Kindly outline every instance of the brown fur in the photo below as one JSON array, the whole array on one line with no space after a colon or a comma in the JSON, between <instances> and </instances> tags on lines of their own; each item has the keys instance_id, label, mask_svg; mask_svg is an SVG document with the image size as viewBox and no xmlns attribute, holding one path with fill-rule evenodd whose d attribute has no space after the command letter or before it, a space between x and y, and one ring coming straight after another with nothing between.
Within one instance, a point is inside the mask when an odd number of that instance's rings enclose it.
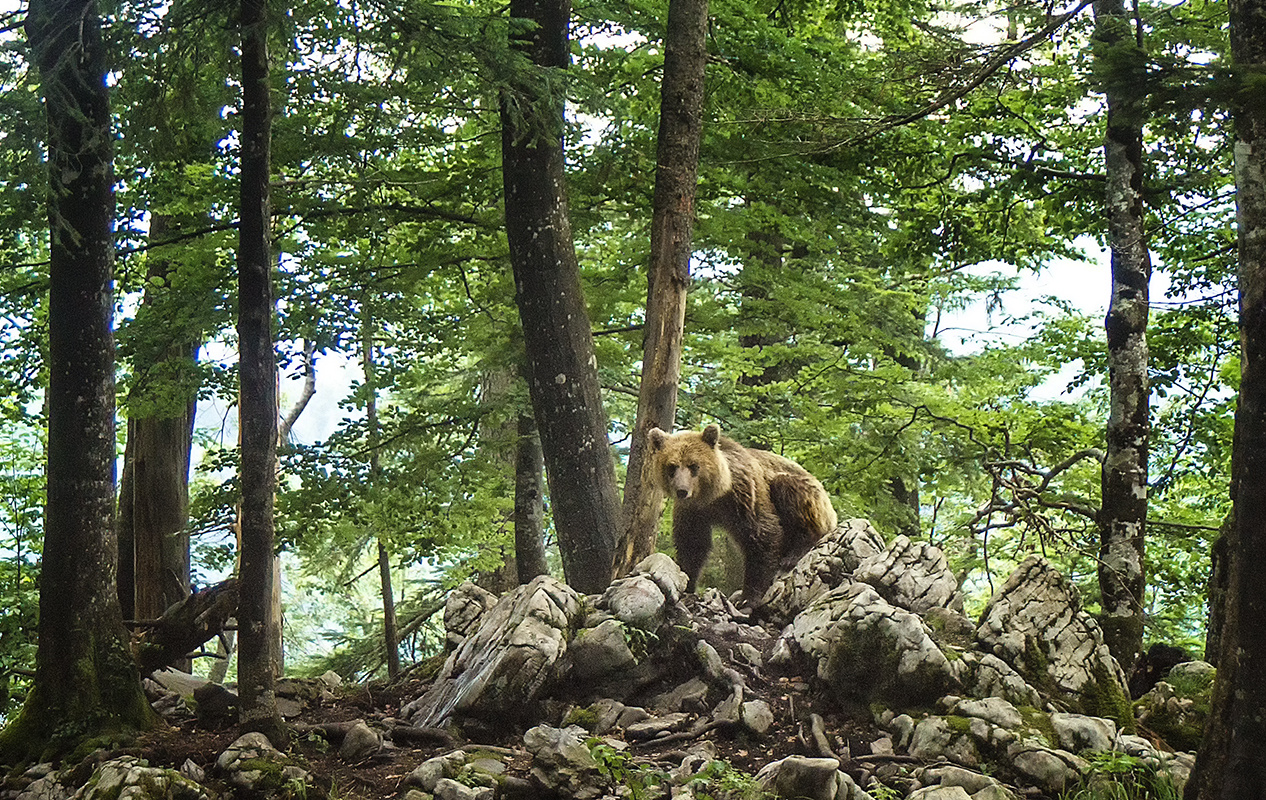
<instances>
[{"instance_id":1,"label":"brown fur","mask_svg":"<svg viewBox=\"0 0 1266 800\"><path fill-rule=\"evenodd\" d=\"M699 575L711 549L713 526L725 529L741 547L745 560L744 597L753 602L762 596L779 568L789 566L838 524L836 514L821 483L795 462L768 451L749 449L722 436L718 425L708 425L702 432L690 431L670 435L655 427L649 433L650 451L658 487L674 500L673 531L678 563L688 576L688 591L694 591Z\"/></svg>"}]
</instances>

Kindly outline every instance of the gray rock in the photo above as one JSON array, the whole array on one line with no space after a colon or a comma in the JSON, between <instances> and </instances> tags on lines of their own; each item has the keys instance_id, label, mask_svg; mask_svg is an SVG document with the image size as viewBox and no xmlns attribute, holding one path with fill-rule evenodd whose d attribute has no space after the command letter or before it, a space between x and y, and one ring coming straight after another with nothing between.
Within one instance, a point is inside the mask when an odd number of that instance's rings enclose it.
<instances>
[{"instance_id":1,"label":"gray rock","mask_svg":"<svg viewBox=\"0 0 1266 800\"><path fill-rule=\"evenodd\" d=\"M193 782L201 784L206 780L206 774L205 770L191 759L187 758L180 768L180 773Z\"/></svg>"},{"instance_id":2,"label":"gray rock","mask_svg":"<svg viewBox=\"0 0 1266 800\"><path fill-rule=\"evenodd\" d=\"M834 690L848 697L865 702L881 701L896 704L929 702L947 693L956 683L951 665L917 615L891 605L866 584L848 584L821 596L795 618L784 634L792 639L800 652L814 665L817 676Z\"/></svg>"},{"instance_id":3,"label":"gray rock","mask_svg":"<svg viewBox=\"0 0 1266 800\"><path fill-rule=\"evenodd\" d=\"M998 781L980 772L956 766L925 767L919 774L920 781L927 786L961 787L967 794L973 794L988 787L998 785Z\"/></svg>"},{"instance_id":4,"label":"gray rock","mask_svg":"<svg viewBox=\"0 0 1266 800\"><path fill-rule=\"evenodd\" d=\"M298 796L310 782L309 774L273 747L262 733L252 732L239 737L217 759L216 768L226 776L231 785L246 792L267 794L273 793Z\"/></svg>"},{"instance_id":5,"label":"gray rock","mask_svg":"<svg viewBox=\"0 0 1266 800\"><path fill-rule=\"evenodd\" d=\"M658 716L654 716L626 727L625 734L628 739L637 740L653 739L665 734L686 729L691 721L691 715L680 712Z\"/></svg>"},{"instance_id":6,"label":"gray rock","mask_svg":"<svg viewBox=\"0 0 1266 800\"><path fill-rule=\"evenodd\" d=\"M866 519L851 519L844 521L833 531L821 539L809 552L802 556L790 571L777 577L763 597L760 612L762 617L776 626L784 625L818 598L831 590L851 581L851 574L864 559L883 550L885 542Z\"/></svg>"},{"instance_id":7,"label":"gray rock","mask_svg":"<svg viewBox=\"0 0 1266 800\"><path fill-rule=\"evenodd\" d=\"M949 567L944 551L926 542L914 542L902 534L897 537L882 551L866 557L853 572L853 579L873 586L884 599L897 606L919 614L934 608L944 608L962 611L963 601L956 579Z\"/></svg>"},{"instance_id":8,"label":"gray rock","mask_svg":"<svg viewBox=\"0 0 1266 800\"><path fill-rule=\"evenodd\" d=\"M1008 749L1008 757L1016 771L1047 793L1058 794L1073 787L1082 773L1088 768L1087 763L1068 752L1055 750L1031 744L1018 743Z\"/></svg>"},{"instance_id":9,"label":"gray rock","mask_svg":"<svg viewBox=\"0 0 1266 800\"><path fill-rule=\"evenodd\" d=\"M671 558L662 553L654 553L636 565L630 575L613 582L602 595L596 605L627 625L651 631L656 630L663 624L671 607L678 603L686 585L686 576Z\"/></svg>"},{"instance_id":10,"label":"gray rock","mask_svg":"<svg viewBox=\"0 0 1266 800\"><path fill-rule=\"evenodd\" d=\"M446 633L446 639L450 647L457 647L471 633L478 627L485 613L492 609L497 602L497 596L468 580L452 591L446 599L443 620Z\"/></svg>"},{"instance_id":11,"label":"gray rock","mask_svg":"<svg viewBox=\"0 0 1266 800\"><path fill-rule=\"evenodd\" d=\"M446 754L428 759L417 766L404 780L405 786L418 788L428 793L433 793L440 780L446 778L455 778L466 764L467 758L466 753L460 750L456 750Z\"/></svg>"},{"instance_id":12,"label":"gray rock","mask_svg":"<svg viewBox=\"0 0 1266 800\"><path fill-rule=\"evenodd\" d=\"M1194 751L1200 743L1211 705L1212 688L1216 670L1212 665L1202 661L1180 663L1171 669L1165 680L1159 682L1135 703L1135 712L1139 723L1160 736L1174 749L1182 751Z\"/></svg>"},{"instance_id":13,"label":"gray rock","mask_svg":"<svg viewBox=\"0 0 1266 800\"><path fill-rule=\"evenodd\" d=\"M966 789L959 786L933 786L919 789L909 794L907 800L972 800Z\"/></svg>"},{"instance_id":14,"label":"gray rock","mask_svg":"<svg viewBox=\"0 0 1266 800\"><path fill-rule=\"evenodd\" d=\"M669 691L652 698L648 705L657 712L664 713L671 713L686 710L700 712L707 708L708 685L702 679L695 677Z\"/></svg>"},{"instance_id":15,"label":"gray rock","mask_svg":"<svg viewBox=\"0 0 1266 800\"><path fill-rule=\"evenodd\" d=\"M1104 643L1100 628L1092 616L1082 610L1077 590L1043 558L1031 555L1014 572L987 605L977 630L977 640L988 650L1007 663L1043 694L1072 704L1070 711L1113 719L1124 725L1130 712L1124 674Z\"/></svg>"},{"instance_id":16,"label":"gray rock","mask_svg":"<svg viewBox=\"0 0 1266 800\"><path fill-rule=\"evenodd\" d=\"M971 732L958 730L944 717L932 716L921 720L916 725L907 750L912 757L929 761L944 760L969 768L978 767L981 763L981 756ZM975 735L977 739L982 734L987 736L989 732L982 730Z\"/></svg>"},{"instance_id":17,"label":"gray rock","mask_svg":"<svg viewBox=\"0 0 1266 800\"><path fill-rule=\"evenodd\" d=\"M58 772L50 772L34 780L17 794L16 800L68 800L71 795L71 791L58 782Z\"/></svg>"},{"instance_id":18,"label":"gray rock","mask_svg":"<svg viewBox=\"0 0 1266 800\"><path fill-rule=\"evenodd\" d=\"M89 781L74 794L74 800L118 800L123 797L129 800L209 800L211 794L203 787L172 769L150 767L138 758L131 756L123 756L102 763L97 767Z\"/></svg>"},{"instance_id":19,"label":"gray rock","mask_svg":"<svg viewBox=\"0 0 1266 800\"><path fill-rule=\"evenodd\" d=\"M593 627L580 630L569 645L569 674L575 678L585 681L600 679L626 670L636 665L636 659L628 645L623 623L615 619L609 619Z\"/></svg>"},{"instance_id":20,"label":"gray rock","mask_svg":"<svg viewBox=\"0 0 1266 800\"><path fill-rule=\"evenodd\" d=\"M585 743L588 733L576 725L561 729L540 724L524 734L524 745L532 757L531 775L534 781L544 789L578 800L594 800L604 794L610 787L601 776L595 759Z\"/></svg>"},{"instance_id":21,"label":"gray rock","mask_svg":"<svg viewBox=\"0 0 1266 800\"><path fill-rule=\"evenodd\" d=\"M339 748L339 755L343 760L354 763L362 761L378 753L382 746L383 738L381 734L368 726L365 722L359 721L347 731Z\"/></svg>"},{"instance_id":22,"label":"gray rock","mask_svg":"<svg viewBox=\"0 0 1266 800\"><path fill-rule=\"evenodd\" d=\"M494 796L494 790L488 787L469 787L451 778L443 778L438 781L434 793L435 800L491 800Z\"/></svg>"},{"instance_id":23,"label":"gray rock","mask_svg":"<svg viewBox=\"0 0 1266 800\"><path fill-rule=\"evenodd\" d=\"M984 788L971 794L971 800L1016 800L1015 795L1000 785L995 784Z\"/></svg>"},{"instance_id":24,"label":"gray rock","mask_svg":"<svg viewBox=\"0 0 1266 800\"><path fill-rule=\"evenodd\" d=\"M1113 721L1103 718L1068 713L1052 712L1049 716L1056 735L1056 739L1060 748L1075 753L1088 750L1103 752L1112 750L1117 734L1117 726Z\"/></svg>"},{"instance_id":25,"label":"gray rock","mask_svg":"<svg viewBox=\"0 0 1266 800\"><path fill-rule=\"evenodd\" d=\"M768 704L761 699L742 703L741 712L741 719L743 726L755 733L763 735L769 731L774 721L774 716Z\"/></svg>"},{"instance_id":26,"label":"gray rock","mask_svg":"<svg viewBox=\"0 0 1266 800\"><path fill-rule=\"evenodd\" d=\"M756 774L757 782L780 798L802 798L806 800L835 800L841 785L838 759L832 758L811 758L799 756L791 756L769 764Z\"/></svg>"},{"instance_id":27,"label":"gray rock","mask_svg":"<svg viewBox=\"0 0 1266 800\"><path fill-rule=\"evenodd\" d=\"M1015 729L1020 727L1023 723L1023 718L1017 709L1010 703L1000 698L986 698L982 699L964 699L953 704L952 713L967 717L979 718L999 727Z\"/></svg>"},{"instance_id":28,"label":"gray rock","mask_svg":"<svg viewBox=\"0 0 1266 800\"><path fill-rule=\"evenodd\" d=\"M419 726L436 727L459 715L503 718L508 708L521 709L538 698L546 685L555 675L556 666L567 650L570 635L581 615L581 598L572 588L549 576L540 576L505 595L486 615L476 631L469 635L449 657L433 685L425 694L402 709L404 716Z\"/></svg>"},{"instance_id":29,"label":"gray rock","mask_svg":"<svg viewBox=\"0 0 1266 800\"><path fill-rule=\"evenodd\" d=\"M1037 708L1041 706L1041 699L1038 691L1028 684L1021 675L1008 664L993 654L968 651L960 654L959 660L954 662L955 674L967 694L977 698L999 697L1015 706L1027 706Z\"/></svg>"}]
</instances>

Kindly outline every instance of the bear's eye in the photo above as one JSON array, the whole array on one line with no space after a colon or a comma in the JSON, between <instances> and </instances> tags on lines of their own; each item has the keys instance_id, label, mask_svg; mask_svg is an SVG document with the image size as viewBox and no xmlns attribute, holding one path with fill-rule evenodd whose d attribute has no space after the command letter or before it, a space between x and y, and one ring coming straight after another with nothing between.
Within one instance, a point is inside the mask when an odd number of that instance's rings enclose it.
<instances>
[{"instance_id":1,"label":"bear's eye","mask_svg":"<svg viewBox=\"0 0 1266 800\"><path fill-rule=\"evenodd\" d=\"M669 463L664 465L664 471L666 475L670 477L674 475L678 468L678 465L674 463Z\"/></svg>"},{"instance_id":2,"label":"bear's eye","mask_svg":"<svg viewBox=\"0 0 1266 800\"><path fill-rule=\"evenodd\" d=\"M699 465L696 463L691 463L688 468L692 475L693 476L697 476L699 471Z\"/></svg>"}]
</instances>

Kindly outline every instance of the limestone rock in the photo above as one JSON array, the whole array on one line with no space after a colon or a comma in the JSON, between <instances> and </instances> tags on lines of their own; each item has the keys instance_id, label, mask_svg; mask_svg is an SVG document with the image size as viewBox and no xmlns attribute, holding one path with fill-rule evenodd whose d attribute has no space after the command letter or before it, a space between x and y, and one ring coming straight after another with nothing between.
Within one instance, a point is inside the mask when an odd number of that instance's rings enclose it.
<instances>
[{"instance_id":1,"label":"limestone rock","mask_svg":"<svg viewBox=\"0 0 1266 800\"><path fill-rule=\"evenodd\" d=\"M981 755L969 730L958 728L945 717L931 716L919 721L915 728L909 744L909 755L927 761L943 760L969 768L979 767L981 763ZM978 735L988 736L987 730L979 730Z\"/></svg>"},{"instance_id":2,"label":"limestone rock","mask_svg":"<svg viewBox=\"0 0 1266 800\"><path fill-rule=\"evenodd\" d=\"M72 800L115 800L123 797L129 800L208 800L213 796L208 790L172 769L150 767L144 761L132 756L123 756L105 762L99 765L88 782L75 793Z\"/></svg>"},{"instance_id":3,"label":"limestone rock","mask_svg":"<svg viewBox=\"0 0 1266 800\"><path fill-rule=\"evenodd\" d=\"M608 612L625 624L650 631L657 630L664 622L671 608L679 602L686 585L686 575L668 555L660 553L654 553L636 565L630 575L613 582L598 600L597 607Z\"/></svg>"},{"instance_id":4,"label":"limestone rock","mask_svg":"<svg viewBox=\"0 0 1266 800\"><path fill-rule=\"evenodd\" d=\"M1044 791L1053 795L1061 793L1075 785L1080 775L1088 769L1086 762L1068 752L1055 750L1030 743L1018 743L1008 749L1008 758L1016 771Z\"/></svg>"},{"instance_id":5,"label":"limestone rock","mask_svg":"<svg viewBox=\"0 0 1266 800\"><path fill-rule=\"evenodd\" d=\"M843 522L832 532L828 534L800 559L789 572L777 577L762 599L761 616L776 626L784 625L818 598L849 580L852 573L865 558L883 551L885 542L866 519L850 519Z\"/></svg>"},{"instance_id":6,"label":"limestone rock","mask_svg":"<svg viewBox=\"0 0 1266 800\"><path fill-rule=\"evenodd\" d=\"M1107 719L1076 714L1055 712L1050 714L1050 720L1060 748L1074 753L1088 750L1102 752L1111 750L1117 735L1117 725L1112 721Z\"/></svg>"},{"instance_id":7,"label":"limestone rock","mask_svg":"<svg viewBox=\"0 0 1266 800\"><path fill-rule=\"evenodd\" d=\"M1125 676L1103 641L1101 630L1092 616L1082 610L1076 588L1043 558L1031 555L1014 572L987 605L977 630L977 640L988 650L1007 663L1040 692L1070 703L1072 711L1112 719L1121 725L1127 724L1130 716Z\"/></svg>"},{"instance_id":8,"label":"limestone rock","mask_svg":"<svg viewBox=\"0 0 1266 800\"><path fill-rule=\"evenodd\" d=\"M902 534L897 537L882 551L866 557L853 571L853 579L874 586L880 595L891 604L919 614L934 608L943 608L962 611L963 599L958 589L958 581L949 568L945 554L941 549L925 542L914 542Z\"/></svg>"},{"instance_id":9,"label":"limestone rock","mask_svg":"<svg viewBox=\"0 0 1266 800\"><path fill-rule=\"evenodd\" d=\"M467 758L466 753L460 750L456 750L449 753L431 758L418 765L404 780L404 786L417 788L428 793L434 793L440 780L446 778L455 778L466 764Z\"/></svg>"},{"instance_id":10,"label":"limestone rock","mask_svg":"<svg viewBox=\"0 0 1266 800\"><path fill-rule=\"evenodd\" d=\"M1216 671L1212 665L1202 661L1180 663L1171 669L1166 679L1157 683L1133 705L1138 722L1160 736L1173 748L1180 751L1194 751L1201 740L1211 705L1212 686Z\"/></svg>"},{"instance_id":11,"label":"limestone rock","mask_svg":"<svg viewBox=\"0 0 1266 800\"><path fill-rule=\"evenodd\" d=\"M371 728L364 721L359 721L347 731L339 748L339 756L345 761L354 763L362 761L378 753L382 746L383 738L381 734Z\"/></svg>"},{"instance_id":12,"label":"limestone rock","mask_svg":"<svg viewBox=\"0 0 1266 800\"><path fill-rule=\"evenodd\" d=\"M633 667L637 661L629 647L623 623L616 619L608 619L591 628L586 628L578 632L570 644L568 657L569 673L575 678L584 681L590 681L609 676Z\"/></svg>"},{"instance_id":13,"label":"limestone rock","mask_svg":"<svg viewBox=\"0 0 1266 800\"><path fill-rule=\"evenodd\" d=\"M262 733L252 732L239 737L217 758L216 768L227 777L229 783L236 788L249 793L278 794L285 797L302 795L310 779L309 774L273 747Z\"/></svg>"},{"instance_id":14,"label":"limestone rock","mask_svg":"<svg viewBox=\"0 0 1266 800\"><path fill-rule=\"evenodd\" d=\"M584 743L588 733L576 725L561 729L540 724L524 734L524 745L532 757L531 775L534 781L545 790L578 800L594 800L604 794L609 787L601 777L596 760Z\"/></svg>"},{"instance_id":15,"label":"limestone rock","mask_svg":"<svg viewBox=\"0 0 1266 800\"><path fill-rule=\"evenodd\" d=\"M765 766L756 775L757 782L780 798L797 798L803 800L873 800L870 795L857 786L850 776L839 770L839 760L832 758L811 758L799 756L790 756Z\"/></svg>"},{"instance_id":16,"label":"limestone rock","mask_svg":"<svg viewBox=\"0 0 1266 800\"><path fill-rule=\"evenodd\" d=\"M889 604L867 584L848 584L822 596L796 617L785 633L816 668L817 677L838 692L862 701L878 700L895 704L927 702L946 694L956 683L950 663L932 639L929 631L917 615Z\"/></svg>"},{"instance_id":17,"label":"limestone rock","mask_svg":"<svg viewBox=\"0 0 1266 800\"><path fill-rule=\"evenodd\" d=\"M465 637L461 644L449 657L431 688L422 697L401 709L405 717L420 726L440 726L456 715L503 718L510 709L525 709L535 700L554 675L557 664L566 652L570 636L581 614L581 598L572 588L549 576L540 576L505 595L486 615L476 631Z\"/></svg>"},{"instance_id":18,"label":"limestone rock","mask_svg":"<svg viewBox=\"0 0 1266 800\"><path fill-rule=\"evenodd\" d=\"M443 619L447 642L450 647L458 647L478 626L485 613L492 609L497 602L497 596L468 580L460 585L450 593L445 602Z\"/></svg>"},{"instance_id":19,"label":"limestone rock","mask_svg":"<svg viewBox=\"0 0 1266 800\"><path fill-rule=\"evenodd\" d=\"M1042 706L1039 692L1031 686L1009 664L990 653L968 651L962 653L954 664L955 674L966 693L973 697L980 698L996 697L1007 701L1016 707L1027 706L1036 708Z\"/></svg>"},{"instance_id":20,"label":"limestone rock","mask_svg":"<svg viewBox=\"0 0 1266 800\"><path fill-rule=\"evenodd\" d=\"M921 788L909 794L907 800L971 800L971 796L961 786L937 786Z\"/></svg>"},{"instance_id":21,"label":"limestone rock","mask_svg":"<svg viewBox=\"0 0 1266 800\"><path fill-rule=\"evenodd\" d=\"M774 723L774 715L768 704L762 700L744 702L741 707L741 722L748 730L761 735L767 733Z\"/></svg>"}]
</instances>

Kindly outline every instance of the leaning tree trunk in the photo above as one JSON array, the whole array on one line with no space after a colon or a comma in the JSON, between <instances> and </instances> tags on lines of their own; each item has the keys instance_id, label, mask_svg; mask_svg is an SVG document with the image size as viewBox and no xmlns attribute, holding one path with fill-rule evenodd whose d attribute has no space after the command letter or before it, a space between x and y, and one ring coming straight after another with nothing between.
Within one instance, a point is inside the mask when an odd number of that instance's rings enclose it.
<instances>
[{"instance_id":1,"label":"leaning tree trunk","mask_svg":"<svg viewBox=\"0 0 1266 800\"><path fill-rule=\"evenodd\" d=\"M1241 339L1241 381L1236 417L1232 475L1235 531L1224 552L1231 562L1226 582L1218 671L1211 713L1186 796L1203 800L1266 798L1266 687L1266 590L1257 571L1266 561L1266 108L1257 92L1244 91L1235 114L1235 173L1236 177ZM1231 55L1237 71L1246 82L1266 68L1266 0L1230 0Z\"/></svg>"},{"instance_id":2,"label":"leaning tree trunk","mask_svg":"<svg viewBox=\"0 0 1266 800\"><path fill-rule=\"evenodd\" d=\"M533 415L524 411L518 414L517 427L518 439L516 447L514 516L513 520L515 544L515 572L519 584L526 584L539 575L549 575L544 537L544 464L541 445Z\"/></svg>"},{"instance_id":3,"label":"leaning tree trunk","mask_svg":"<svg viewBox=\"0 0 1266 800\"><path fill-rule=\"evenodd\" d=\"M274 503L278 425L277 374L271 327L275 312L271 278L269 188L271 101L266 35L267 18L264 0L241 0L242 103L240 224L238 262L239 284L238 331L240 360L241 518L240 585L238 670L242 728L262 732L279 747L288 744L288 735L277 710L275 684L279 667L273 643L279 623L272 602L274 578Z\"/></svg>"},{"instance_id":4,"label":"leaning tree trunk","mask_svg":"<svg viewBox=\"0 0 1266 800\"><path fill-rule=\"evenodd\" d=\"M652 214L651 249L643 349L643 365L637 413L631 442L623 505L623 526L614 575L625 575L636 563L654 552L664 500L646 466L647 436L652 427L672 432L677 403L701 135L706 58L707 0L670 0L668 12L655 185Z\"/></svg>"},{"instance_id":5,"label":"leaning tree trunk","mask_svg":"<svg viewBox=\"0 0 1266 800\"><path fill-rule=\"evenodd\" d=\"M117 541L114 526L115 461L113 300L112 285L113 245L112 142L100 19L91 0L55 2L32 0L25 25L40 79L48 121L50 257L49 291L47 497L40 597L39 639L34 683L21 712L0 736L0 761L10 764L31 759L48 760L86 737L150 727L157 721L143 693L122 618L116 587Z\"/></svg>"},{"instance_id":6,"label":"leaning tree trunk","mask_svg":"<svg viewBox=\"0 0 1266 800\"><path fill-rule=\"evenodd\" d=\"M568 66L570 0L511 0L510 16L535 23L511 44L526 53L540 70L523 76L503 92L501 103L503 169L507 236L527 354L529 390L541 438L554 517L566 578L575 589L587 593L601 592L610 582L619 512L614 464L608 440L608 420L601 400L593 338L582 289L565 194L562 98L552 91L542 74Z\"/></svg>"},{"instance_id":7,"label":"leaning tree trunk","mask_svg":"<svg viewBox=\"0 0 1266 800\"><path fill-rule=\"evenodd\" d=\"M1146 337L1151 267L1144 226L1142 129L1145 111L1138 72L1119 65L1141 64L1142 47L1134 37L1122 0L1096 0L1095 57L1103 66L1108 113L1105 138L1106 206L1113 286L1106 322L1109 374L1110 412L1106 433L1107 447L1102 474L1102 503L1098 520L1100 543L1098 575L1102 611L1100 621L1110 651L1128 672L1142 648L1145 580L1144 557L1146 520L1149 413L1148 351Z\"/></svg>"}]
</instances>

